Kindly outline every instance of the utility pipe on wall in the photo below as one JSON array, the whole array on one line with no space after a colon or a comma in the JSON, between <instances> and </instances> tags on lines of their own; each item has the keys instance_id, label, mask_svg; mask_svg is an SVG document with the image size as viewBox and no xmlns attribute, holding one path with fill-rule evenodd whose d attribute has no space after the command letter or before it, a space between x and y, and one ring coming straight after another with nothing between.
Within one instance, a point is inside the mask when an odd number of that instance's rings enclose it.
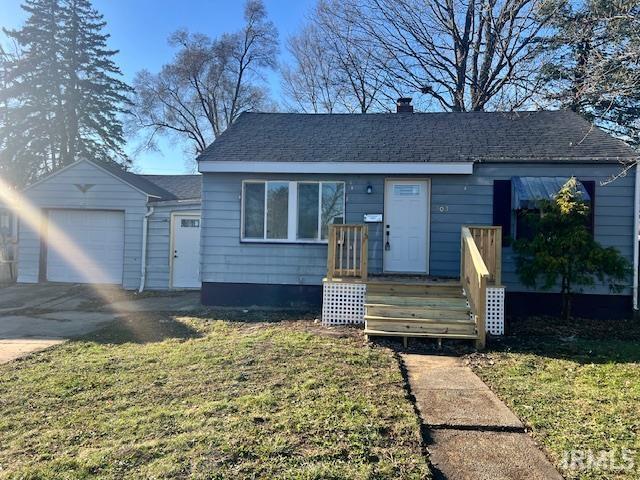
<instances>
[{"instance_id":1,"label":"utility pipe on wall","mask_svg":"<svg viewBox=\"0 0 640 480\"><path fill-rule=\"evenodd\" d=\"M143 219L142 243L141 264L141 276L140 280L139 293L141 293L144 289L146 276L147 250L148 226L148 218L152 215L154 211L154 207L148 207L147 213L145 215Z\"/></svg>"},{"instance_id":2,"label":"utility pipe on wall","mask_svg":"<svg viewBox=\"0 0 640 480\"><path fill-rule=\"evenodd\" d=\"M639 242L640 218L640 165L636 162L635 169L635 177L634 192L635 196L634 201L634 211L633 250L633 307L634 313L638 311L638 287L639 282L638 275L640 248Z\"/></svg>"}]
</instances>

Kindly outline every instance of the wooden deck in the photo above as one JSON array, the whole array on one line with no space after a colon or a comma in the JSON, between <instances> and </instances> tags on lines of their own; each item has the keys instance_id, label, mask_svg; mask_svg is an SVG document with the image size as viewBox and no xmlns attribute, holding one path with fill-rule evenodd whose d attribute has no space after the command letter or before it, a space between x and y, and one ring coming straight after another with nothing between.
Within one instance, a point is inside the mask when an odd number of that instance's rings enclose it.
<instances>
[{"instance_id":1,"label":"wooden deck","mask_svg":"<svg viewBox=\"0 0 640 480\"><path fill-rule=\"evenodd\" d=\"M476 326L472 318L468 303L459 280L407 278L389 278L371 279L367 283L367 291L365 305L365 335L370 336L393 336L402 337L406 345L408 337L422 337L442 339L477 340Z\"/></svg>"},{"instance_id":2,"label":"wooden deck","mask_svg":"<svg viewBox=\"0 0 640 480\"><path fill-rule=\"evenodd\" d=\"M366 225L330 225L327 278L333 282L338 281L366 283L365 316L365 335L370 336L384 336L403 337L406 346L408 337L419 337L446 339L473 340L478 348L484 348L486 333L486 292L488 284L499 284L501 277L501 227L483 226L463 227L461 233L461 259L460 278L442 278L425 275L372 275L367 270L367 255L368 233Z\"/></svg>"}]
</instances>

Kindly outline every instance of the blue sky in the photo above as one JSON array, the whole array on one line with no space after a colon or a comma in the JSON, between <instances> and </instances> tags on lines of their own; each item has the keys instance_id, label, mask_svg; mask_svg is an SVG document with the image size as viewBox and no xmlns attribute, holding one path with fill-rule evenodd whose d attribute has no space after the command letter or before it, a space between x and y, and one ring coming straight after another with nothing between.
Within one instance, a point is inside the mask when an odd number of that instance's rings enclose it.
<instances>
[{"instance_id":1,"label":"blue sky","mask_svg":"<svg viewBox=\"0 0 640 480\"><path fill-rule=\"evenodd\" d=\"M121 51L116 58L124 74L125 79L130 82L138 70L145 69L155 72L165 63L171 60L173 53L167 43L168 35L180 28L187 28L191 31L204 33L213 36L237 30L243 23L243 0L93 0L93 4L104 16L107 23L107 31L111 34L110 47ZM136 170L151 174L184 173L190 169L189 159L180 145L174 146L168 141L162 141L160 152L147 152L134 158ZM269 16L279 30L281 46L286 38L297 31L314 5L315 0L264 0ZM14 28L20 26L26 17L20 8L21 0L0 0L2 4L0 12L0 27ZM274 73L269 76L269 82L274 98L278 99L280 92L278 75ZM281 61L285 50L281 48Z\"/></svg>"}]
</instances>

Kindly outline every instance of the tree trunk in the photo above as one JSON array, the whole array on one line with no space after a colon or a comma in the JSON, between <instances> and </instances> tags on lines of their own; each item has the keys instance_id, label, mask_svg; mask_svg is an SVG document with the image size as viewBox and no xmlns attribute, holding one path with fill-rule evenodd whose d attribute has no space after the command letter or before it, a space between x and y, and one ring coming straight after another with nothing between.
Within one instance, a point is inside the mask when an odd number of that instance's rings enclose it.
<instances>
[{"instance_id":1,"label":"tree trunk","mask_svg":"<svg viewBox=\"0 0 640 480\"><path fill-rule=\"evenodd\" d=\"M585 21L583 25L582 35L575 50L576 64L574 71L573 85L571 90L572 92L572 97L569 109L574 112L580 112L581 108L581 100L587 79L587 74L589 59L591 54L592 46L591 40L593 36L593 26Z\"/></svg>"},{"instance_id":2,"label":"tree trunk","mask_svg":"<svg viewBox=\"0 0 640 480\"><path fill-rule=\"evenodd\" d=\"M561 318L564 320L570 320L571 316L572 296L570 283L567 278L562 278L562 287L561 294L562 298L561 301L562 305L561 310Z\"/></svg>"}]
</instances>

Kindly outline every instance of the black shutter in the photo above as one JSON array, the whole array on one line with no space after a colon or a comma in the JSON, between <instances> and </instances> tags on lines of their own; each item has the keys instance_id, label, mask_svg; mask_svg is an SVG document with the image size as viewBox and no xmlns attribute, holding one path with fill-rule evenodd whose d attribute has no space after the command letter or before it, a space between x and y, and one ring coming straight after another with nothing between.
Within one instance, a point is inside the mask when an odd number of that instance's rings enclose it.
<instances>
[{"instance_id":1,"label":"black shutter","mask_svg":"<svg viewBox=\"0 0 640 480\"><path fill-rule=\"evenodd\" d=\"M580 181L584 187L588 194L590 198L590 215L588 221L588 227L591 234L594 235L595 227L595 211L596 181Z\"/></svg>"},{"instance_id":2,"label":"black shutter","mask_svg":"<svg viewBox=\"0 0 640 480\"><path fill-rule=\"evenodd\" d=\"M508 245L508 240L511 235L511 180L494 180L493 187L493 226L502 226L502 235L503 245Z\"/></svg>"}]
</instances>

